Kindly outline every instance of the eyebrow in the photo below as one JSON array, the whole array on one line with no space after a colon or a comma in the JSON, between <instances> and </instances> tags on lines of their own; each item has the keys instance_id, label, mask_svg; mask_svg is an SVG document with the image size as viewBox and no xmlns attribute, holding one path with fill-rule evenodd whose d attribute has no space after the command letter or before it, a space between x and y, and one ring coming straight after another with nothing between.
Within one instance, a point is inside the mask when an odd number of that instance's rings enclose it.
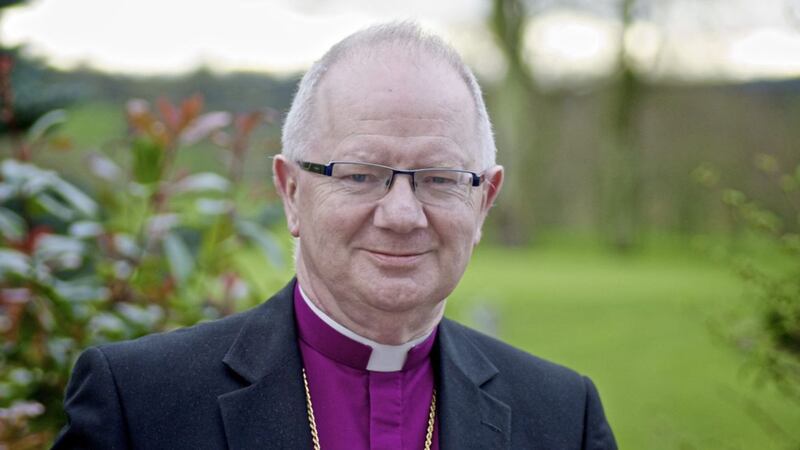
<instances>
[{"instance_id":1,"label":"eyebrow","mask_svg":"<svg viewBox=\"0 0 800 450\"><path fill-rule=\"evenodd\" d=\"M458 169L462 169L469 170L468 164L462 161L458 161L451 159L424 159L421 163L408 167L400 167L388 162L384 158L351 156L338 156L328 161L349 162L361 162L381 165L398 169L404 169L409 170L435 168Z\"/></svg>"},{"instance_id":2,"label":"eyebrow","mask_svg":"<svg viewBox=\"0 0 800 450\"><path fill-rule=\"evenodd\" d=\"M407 169L426 168L453 168L462 169L467 168L471 161L467 156L461 153L465 153L452 139L446 138L452 145L447 146L448 150L444 150L442 146L430 146L419 159L419 163L412 167L406 167ZM337 152L330 160L361 162L365 162L384 165L391 166L386 159L380 150L376 151L373 149L387 146L376 145L374 146L367 145L363 144L344 145L341 152ZM382 135L377 135L359 134L359 136L384 136ZM454 151L456 147L459 151Z\"/></svg>"}]
</instances>

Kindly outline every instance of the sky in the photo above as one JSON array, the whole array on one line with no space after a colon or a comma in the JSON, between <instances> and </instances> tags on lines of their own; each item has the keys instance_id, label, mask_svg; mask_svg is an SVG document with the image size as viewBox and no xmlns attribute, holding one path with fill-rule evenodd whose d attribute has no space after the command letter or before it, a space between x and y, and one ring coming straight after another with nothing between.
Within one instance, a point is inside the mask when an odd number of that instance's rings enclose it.
<instances>
[{"instance_id":1,"label":"sky","mask_svg":"<svg viewBox=\"0 0 800 450\"><path fill-rule=\"evenodd\" d=\"M505 66L485 25L490 5L489 0L338 0L228 0L224 3L200 0L34 0L27 5L8 10L0 24L0 38L6 44L25 44L27 51L63 68L84 64L107 71L142 74L186 72L202 64L219 71L249 70L285 73L304 70L330 46L352 32L377 22L400 19L416 19L426 28L449 39L481 77L501 77ZM532 17L525 40L526 58L542 82L600 76L614 69L622 44L628 59L643 72L657 77L742 79L800 77L800 0L651 0L643 10L646 20L638 20L624 32L618 20L596 6L600 2L540 0L538 4L547 4Z\"/></svg>"}]
</instances>

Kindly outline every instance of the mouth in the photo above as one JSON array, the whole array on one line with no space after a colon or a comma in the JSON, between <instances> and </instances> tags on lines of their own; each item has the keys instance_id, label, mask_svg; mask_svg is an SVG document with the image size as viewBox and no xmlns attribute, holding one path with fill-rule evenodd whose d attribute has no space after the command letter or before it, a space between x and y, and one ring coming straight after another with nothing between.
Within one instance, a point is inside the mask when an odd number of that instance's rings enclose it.
<instances>
[{"instance_id":1,"label":"mouth","mask_svg":"<svg viewBox=\"0 0 800 450\"><path fill-rule=\"evenodd\" d=\"M417 252L409 252L405 251L401 252L396 252L376 250L365 249L365 252L375 261L381 266L404 267L413 266L417 264L429 251Z\"/></svg>"}]
</instances>

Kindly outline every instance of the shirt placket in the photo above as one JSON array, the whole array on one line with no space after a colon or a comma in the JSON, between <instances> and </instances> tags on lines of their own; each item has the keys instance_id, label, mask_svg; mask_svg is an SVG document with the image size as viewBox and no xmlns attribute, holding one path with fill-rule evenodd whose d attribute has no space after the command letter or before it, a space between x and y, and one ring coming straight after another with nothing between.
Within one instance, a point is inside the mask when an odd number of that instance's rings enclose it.
<instances>
[{"instance_id":1,"label":"shirt placket","mask_svg":"<svg viewBox=\"0 0 800 450\"><path fill-rule=\"evenodd\" d=\"M404 448L402 438L403 404L402 398L403 388L402 372L369 372L370 413L370 447L374 450L394 450Z\"/></svg>"}]
</instances>

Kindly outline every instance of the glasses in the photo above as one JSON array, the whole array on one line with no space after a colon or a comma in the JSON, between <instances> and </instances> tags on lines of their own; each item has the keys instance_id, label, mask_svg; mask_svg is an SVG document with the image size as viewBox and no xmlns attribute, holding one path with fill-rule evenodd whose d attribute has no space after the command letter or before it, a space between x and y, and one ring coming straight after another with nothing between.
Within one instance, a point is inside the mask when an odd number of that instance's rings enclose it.
<instances>
[{"instance_id":1,"label":"glasses","mask_svg":"<svg viewBox=\"0 0 800 450\"><path fill-rule=\"evenodd\" d=\"M435 206L446 206L455 201L466 201L474 187L479 187L484 177L474 172L458 169L430 168L403 170L381 165L361 162L333 161L327 164L299 161L299 165L303 170L330 177L342 193L362 201L376 201L383 197L391 187L397 174L411 176L411 186L419 202Z\"/></svg>"}]
</instances>

